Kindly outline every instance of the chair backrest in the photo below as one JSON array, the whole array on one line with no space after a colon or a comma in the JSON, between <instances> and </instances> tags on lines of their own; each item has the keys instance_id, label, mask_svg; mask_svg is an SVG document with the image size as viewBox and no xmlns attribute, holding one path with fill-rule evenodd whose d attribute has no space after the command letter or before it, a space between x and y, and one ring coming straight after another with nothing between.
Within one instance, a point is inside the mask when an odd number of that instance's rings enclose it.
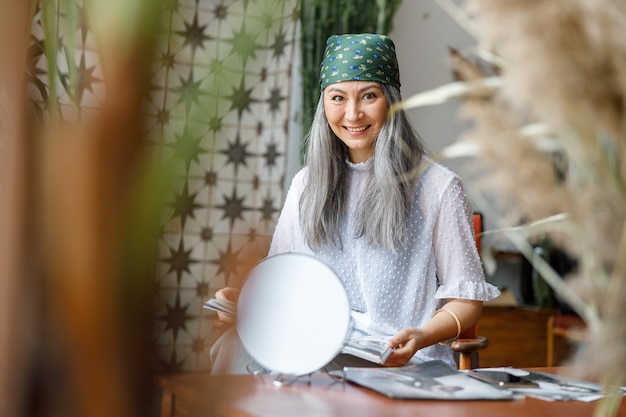
<instances>
[{"instance_id":1,"label":"chair backrest","mask_svg":"<svg viewBox=\"0 0 626 417\"><path fill-rule=\"evenodd\" d=\"M478 323L461 333L456 341L452 342L451 347L453 351L459 353L459 369L464 370L475 368L479 366L478 352L488 346L489 342L487 338L478 335ZM483 229L483 219L481 213L475 212L473 216L474 237L477 249L480 255L481 243L481 237Z\"/></svg>"},{"instance_id":2,"label":"chair backrest","mask_svg":"<svg viewBox=\"0 0 626 417\"><path fill-rule=\"evenodd\" d=\"M481 243L483 228L483 218L482 214L478 212L473 212L473 220L474 236L477 249L480 255L481 249Z\"/></svg>"},{"instance_id":3,"label":"chair backrest","mask_svg":"<svg viewBox=\"0 0 626 417\"><path fill-rule=\"evenodd\" d=\"M474 212L473 216L473 220L474 234L476 246L479 254L481 249L481 237L483 230L483 221L482 214L478 212ZM466 339L472 339L478 337L478 327L476 323L475 325L461 333L459 338Z\"/></svg>"}]
</instances>

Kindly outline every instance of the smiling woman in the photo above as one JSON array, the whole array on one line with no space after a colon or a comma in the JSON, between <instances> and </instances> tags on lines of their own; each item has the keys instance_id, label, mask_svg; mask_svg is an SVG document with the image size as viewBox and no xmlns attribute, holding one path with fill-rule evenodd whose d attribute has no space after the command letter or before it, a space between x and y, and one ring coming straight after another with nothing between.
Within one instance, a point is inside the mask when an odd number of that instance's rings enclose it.
<instances>
[{"instance_id":1,"label":"smiling woman","mask_svg":"<svg viewBox=\"0 0 626 417\"><path fill-rule=\"evenodd\" d=\"M373 336L384 338L393 351L383 366L401 366L411 362L439 359L455 365L451 349L438 343L454 337L474 325L480 314L483 302L499 295L498 290L486 282L474 241L472 210L458 176L426 156L421 140L402 111L388 115L391 104L401 101L399 75L394 43L386 36L374 34L334 35L328 39L320 73L321 95L308 139L306 166L294 177L272 239L269 256L293 252L311 255L329 266L338 276L348 295L352 325L348 337ZM213 348L214 372L244 372L251 359L237 344L237 335L230 330ZM324 369L341 369L344 365L366 366L348 354L338 354ZM215 295L236 300L237 290L225 289ZM257 329L267 329L267 323L258 323ZM443 308L448 314L434 314Z\"/></svg>"}]
</instances>

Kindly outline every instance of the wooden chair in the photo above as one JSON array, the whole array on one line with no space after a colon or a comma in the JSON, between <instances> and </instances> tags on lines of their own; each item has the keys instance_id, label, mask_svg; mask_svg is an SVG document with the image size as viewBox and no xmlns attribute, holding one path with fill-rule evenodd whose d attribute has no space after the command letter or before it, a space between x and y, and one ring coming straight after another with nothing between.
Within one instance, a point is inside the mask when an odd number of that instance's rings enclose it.
<instances>
[{"instance_id":1,"label":"wooden chair","mask_svg":"<svg viewBox=\"0 0 626 417\"><path fill-rule=\"evenodd\" d=\"M547 359L546 367L559 366L561 361L566 358L570 357L574 350L579 349L580 345L588 342L587 328L586 324L580 317L575 314L558 314L550 317L548 322L547 341Z\"/></svg>"},{"instance_id":2,"label":"wooden chair","mask_svg":"<svg viewBox=\"0 0 626 417\"><path fill-rule=\"evenodd\" d=\"M478 323L460 334L458 339L452 342L450 346L453 351L459 354L459 369L464 370L471 369L479 367L479 351L488 347L489 342L486 337L478 335ZM483 229L483 221L481 213L475 212L473 216L473 222L476 246L479 253L481 249L481 236Z\"/></svg>"}]
</instances>

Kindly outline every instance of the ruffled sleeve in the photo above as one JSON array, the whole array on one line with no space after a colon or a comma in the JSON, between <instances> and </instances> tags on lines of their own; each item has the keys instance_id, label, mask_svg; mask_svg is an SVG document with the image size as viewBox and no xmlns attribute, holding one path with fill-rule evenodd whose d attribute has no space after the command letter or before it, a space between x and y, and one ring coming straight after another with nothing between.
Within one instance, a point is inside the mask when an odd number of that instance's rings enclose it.
<instances>
[{"instance_id":1,"label":"ruffled sleeve","mask_svg":"<svg viewBox=\"0 0 626 417\"><path fill-rule=\"evenodd\" d=\"M495 286L483 280L484 281L458 281L439 287L436 293L436 298L444 299L453 298L469 299L473 300L486 301L490 300L499 296L500 292Z\"/></svg>"},{"instance_id":2,"label":"ruffled sleeve","mask_svg":"<svg viewBox=\"0 0 626 417\"><path fill-rule=\"evenodd\" d=\"M500 293L496 287L485 280L484 272L475 242L472 221L473 210L463 189L461 179L455 175L442 190L438 217L433 232L433 246L437 268L437 276L439 285L436 294L436 298L458 298L487 301L497 297Z\"/></svg>"}]
</instances>

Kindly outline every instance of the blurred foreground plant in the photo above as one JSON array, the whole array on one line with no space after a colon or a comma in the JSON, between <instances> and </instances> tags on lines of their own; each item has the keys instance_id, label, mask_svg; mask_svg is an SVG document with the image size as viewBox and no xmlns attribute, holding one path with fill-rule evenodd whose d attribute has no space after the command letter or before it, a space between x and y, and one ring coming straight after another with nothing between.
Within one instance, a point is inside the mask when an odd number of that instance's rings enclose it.
<instances>
[{"instance_id":1,"label":"blurred foreground plant","mask_svg":"<svg viewBox=\"0 0 626 417\"><path fill-rule=\"evenodd\" d=\"M143 129L142 104L147 91L156 25L162 6L160 1L144 0L83 1L61 0L44 2L8 1L0 2L2 64L0 122L0 158L12 163L2 166L1 202L2 241L0 245L2 297L0 316L2 336L0 387L0 414L15 416L145 416L151 403L152 383L150 365L153 259L163 195L168 186L168 171L154 166ZM72 38L85 33L87 24L94 37L106 92L100 107L85 115L80 107ZM45 35L44 49L48 72L45 114L36 115L26 104L26 63L31 22L40 17ZM59 82L76 107L64 115L57 100ZM67 62L62 65L56 61L61 54L60 38L65 41Z\"/></svg>"}]
</instances>

